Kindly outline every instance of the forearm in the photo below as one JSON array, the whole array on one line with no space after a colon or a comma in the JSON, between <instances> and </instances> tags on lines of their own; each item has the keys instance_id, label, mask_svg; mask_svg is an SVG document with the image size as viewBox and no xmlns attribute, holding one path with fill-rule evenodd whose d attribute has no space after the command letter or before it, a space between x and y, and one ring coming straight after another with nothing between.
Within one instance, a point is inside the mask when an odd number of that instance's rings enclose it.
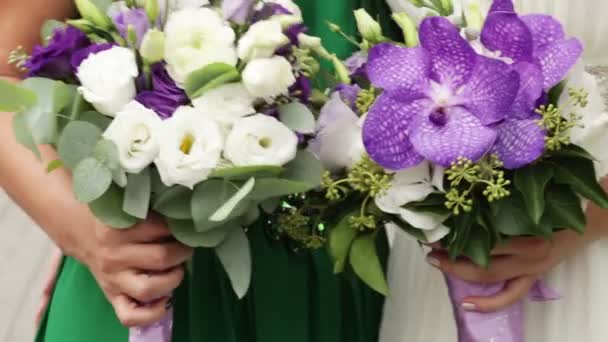
<instances>
[{"instance_id":1,"label":"forearm","mask_svg":"<svg viewBox=\"0 0 608 342\"><path fill-rule=\"evenodd\" d=\"M40 29L45 20L52 19L62 20L73 15L74 11L73 0L0 0L0 32L4 32L0 39L0 76L19 76L18 71L6 63L10 52L19 46L24 47L27 51L31 51L32 46L38 43L40 39Z\"/></svg>"}]
</instances>

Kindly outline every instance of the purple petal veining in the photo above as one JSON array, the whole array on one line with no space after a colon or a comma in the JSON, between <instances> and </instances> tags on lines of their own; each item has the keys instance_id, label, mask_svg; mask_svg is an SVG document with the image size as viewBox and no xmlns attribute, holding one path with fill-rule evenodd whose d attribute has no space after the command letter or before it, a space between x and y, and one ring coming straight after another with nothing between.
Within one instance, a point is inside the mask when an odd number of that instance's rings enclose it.
<instances>
[{"instance_id":1,"label":"purple petal veining","mask_svg":"<svg viewBox=\"0 0 608 342\"><path fill-rule=\"evenodd\" d=\"M532 117L533 118L520 120L518 119L507 119L498 126L499 134L497 141L492 151L497 154L503 163L506 169L516 169L529 164L536 160L543 154L545 147L545 139L546 133L538 124L538 118Z\"/></svg>"}]
</instances>

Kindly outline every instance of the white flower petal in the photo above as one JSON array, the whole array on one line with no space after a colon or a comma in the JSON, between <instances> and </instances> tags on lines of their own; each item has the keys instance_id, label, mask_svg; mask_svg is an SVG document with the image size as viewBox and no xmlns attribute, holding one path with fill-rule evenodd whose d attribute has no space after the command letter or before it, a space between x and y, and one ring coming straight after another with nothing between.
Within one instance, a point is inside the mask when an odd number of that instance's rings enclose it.
<instances>
[{"instance_id":1,"label":"white flower petal","mask_svg":"<svg viewBox=\"0 0 608 342\"><path fill-rule=\"evenodd\" d=\"M409 209L401 208L399 213L402 219L404 220L414 227L423 230L432 230L437 228L442 225L445 220L450 216L448 215L440 215L432 213L421 212L417 212Z\"/></svg>"},{"instance_id":2,"label":"white flower petal","mask_svg":"<svg viewBox=\"0 0 608 342\"><path fill-rule=\"evenodd\" d=\"M450 230L450 228L444 225L443 225L431 230L427 230L423 231L426 237L427 243L434 243L440 240L449 234Z\"/></svg>"}]
</instances>

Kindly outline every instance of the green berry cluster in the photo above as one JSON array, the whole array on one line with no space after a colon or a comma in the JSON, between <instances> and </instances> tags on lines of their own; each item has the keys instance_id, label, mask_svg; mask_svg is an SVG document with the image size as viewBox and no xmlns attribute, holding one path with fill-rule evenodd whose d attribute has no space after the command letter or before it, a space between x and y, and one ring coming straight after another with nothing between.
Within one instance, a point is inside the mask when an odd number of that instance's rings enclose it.
<instances>
[{"instance_id":1,"label":"green berry cluster","mask_svg":"<svg viewBox=\"0 0 608 342\"><path fill-rule=\"evenodd\" d=\"M565 104L559 107L552 104L540 106L535 112L542 117L538 122L541 127L547 131L547 135L545 138L545 143L547 151L556 151L571 143L571 138L570 133L572 128L577 127L580 123L581 117L576 113L575 108L585 108L588 104L588 93L583 89L578 89L570 88L568 91L569 99Z\"/></svg>"},{"instance_id":2,"label":"green berry cluster","mask_svg":"<svg viewBox=\"0 0 608 342\"><path fill-rule=\"evenodd\" d=\"M364 89L360 91L357 95L355 106L356 106L358 113L363 114L367 113L372 105L373 105L377 97L377 93L376 89L372 87L372 88L368 89Z\"/></svg>"}]
</instances>

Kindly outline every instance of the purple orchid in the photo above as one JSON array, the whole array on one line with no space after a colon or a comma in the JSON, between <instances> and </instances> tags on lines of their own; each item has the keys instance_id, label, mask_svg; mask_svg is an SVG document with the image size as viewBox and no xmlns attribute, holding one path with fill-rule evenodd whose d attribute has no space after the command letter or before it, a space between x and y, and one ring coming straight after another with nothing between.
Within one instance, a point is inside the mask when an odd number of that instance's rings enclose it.
<instances>
[{"instance_id":1,"label":"purple orchid","mask_svg":"<svg viewBox=\"0 0 608 342\"><path fill-rule=\"evenodd\" d=\"M152 86L153 90L148 90L140 92L135 99L146 107L155 111L161 118L165 119L171 117L174 112L179 106L186 105L189 103L189 99L183 90L179 88L169 75L163 63L157 63L152 66Z\"/></svg>"},{"instance_id":2,"label":"purple orchid","mask_svg":"<svg viewBox=\"0 0 608 342\"><path fill-rule=\"evenodd\" d=\"M145 10L140 8L131 9L118 13L113 19L114 24L118 31L121 36L126 40L128 40L128 30L130 26L133 29L135 33L137 41L137 47L139 47L145 34L150 28L150 21L147 14Z\"/></svg>"},{"instance_id":3,"label":"purple orchid","mask_svg":"<svg viewBox=\"0 0 608 342\"><path fill-rule=\"evenodd\" d=\"M72 66L71 59L74 52L86 47L92 43L90 41L84 33L73 27L69 26L65 28L59 28L54 31L50 41L46 46L35 46L31 56L26 62L25 66L28 70L27 77L31 77L36 76L41 77L45 77L57 80L66 80L74 78L76 68Z\"/></svg>"},{"instance_id":4,"label":"purple orchid","mask_svg":"<svg viewBox=\"0 0 608 342\"><path fill-rule=\"evenodd\" d=\"M439 165L447 166L461 156L476 161L491 149L497 139L497 132L494 126L508 115L519 88L519 75L504 62L478 55L450 21L441 17L431 17L424 20L420 27L421 46L414 48L399 47L388 43L379 44L370 50L367 71L369 78L373 85L384 90L370 110L363 128L364 144L371 158L385 168L396 170L412 167L427 159Z\"/></svg>"},{"instance_id":5,"label":"purple orchid","mask_svg":"<svg viewBox=\"0 0 608 342\"><path fill-rule=\"evenodd\" d=\"M359 85L355 84L339 84L335 89L340 95L340 97L344 103L350 107L353 111L358 112L356 102L359 94L362 89Z\"/></svg>"},{"instance_id":6,"label":"purple orchid","mask_svg":"<svg viewBox=\"0 0 608 342\"><path fill-rule=\"evenodd\" d=\"M481 43L494 57L502 59L512 64L512 68L518 72L521 78L521 85L510 115L498 126L499 136L493 152L497 153L504 163L506 168L513 169L526 165L540 157L544 151L546 133L536 123L538 117L533 111L542 95L562 80L579 59L583 49L579 39L566 39L563 27L558 21L550 16L538 14L519 16L515 13L512 0L495 0L481 33Z\"/></svg>"}]
</instances>

